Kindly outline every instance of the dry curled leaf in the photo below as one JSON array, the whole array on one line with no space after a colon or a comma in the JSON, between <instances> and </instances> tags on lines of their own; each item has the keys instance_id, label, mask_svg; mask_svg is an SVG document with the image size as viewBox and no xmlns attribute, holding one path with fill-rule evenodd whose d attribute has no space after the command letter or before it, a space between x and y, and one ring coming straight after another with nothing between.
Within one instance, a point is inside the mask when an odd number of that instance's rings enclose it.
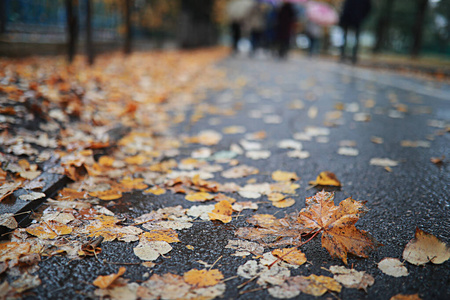
<instances>
[{"instance_id":1,"label":"dry curled leaf","mask_svg":"<svg viewBox=\"0 0 450 300\"><path fill-rule=\"evenodd\" d=\"M344 286L348 288L353 288L362 289L367 292L367 287L372 286L375 281L373 277L369 274L363 271L358 271L354 269L348 269L344 267L340 266L330 266L330 270L334 275L334 279Z\"/></svg>"},{"instance_id":2,"label":"dry curled leaf","mask_svg":"<svg viewBox=\"0 0 450 300\"><path fill-rule=\"evenodd\" d=\"M368 253L380 245L370 234L365 231L357 229L354 224L368 211L363 203L349 198L345 199L337 206L334 205L334 194L322 191L313 196L306 199L306 207L302 209L298 216L298 222L305 227L316 232L322 231L322 246L327 249L330 254L335 257L341 258L344 263L347 264L347 252L364 258L368 257Z\"/></svg>"},{"instance_id":3,"label":"dry curled leaf","mask_svg":"<svg viewBox=\"0 0 450 300\"><path fill-rule=\"evenodd\" d=\"M433 235L426 232L417 228L416 229L415 236L406 246L403 252L403 258L410 263L416 265L423 265L429 262L436 264L442 264L450 258L450 247Z\"/></svg>"},{"instance_id":4,"label":"dry curled leaf","mask_svg":"<svg viewBox=\"0 0 450 300\"><path fill-rule=\"evenodd\" d=\"M103 276L99 276L93 281L93 285L94 285L102 289L105 289L112 285L114 281L125 273L126 269L125 267L120 267L118 273L114 274L107 275Z\"/></svg>"},{"instance_id":5,"label":"dry curled leaf","mask_svg":"<svg viewBox=\"0 0 450 300\"><path fill-rule=\"evenodd\" d=\"M191 285L198 287L206 287L215 285L219 283L224 277L220 271L216 269L208 270L201 270L193 269L183 274L183 277L185 282Z\"/></svg>"},{"instance_id":6,"label":"dry curled leaf","mask_svg":"<svg viewBox=\"0 0 450 300\"><path fill-rule=\"evenodd\" d=\"M309 184L311 185L330 186L335 186L340 187L341 185L340 181L339 181L334 173L326 171L324 171L319 174L315 181L310 181Z\"/></svg>"}]
</instances>

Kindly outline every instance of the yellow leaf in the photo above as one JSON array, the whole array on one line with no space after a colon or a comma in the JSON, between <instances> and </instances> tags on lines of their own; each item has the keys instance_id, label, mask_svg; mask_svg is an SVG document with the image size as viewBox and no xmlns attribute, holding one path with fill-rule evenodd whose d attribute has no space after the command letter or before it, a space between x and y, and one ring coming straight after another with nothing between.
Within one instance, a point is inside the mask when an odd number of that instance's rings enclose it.
<instances>
[{"instance_id":1,"label":"yellow leaf","mask_svg":"<svg viewBox=\"0 0 450 300\"><path fill-rule=\"evenodd\" d=\"M72 232L72 228L63 224L53 220L49 220L49 221L36 224L32 225L25 230L30 234L38 237L42 239L52 239L57 237L60 235L64 235L69 234Z\"/></svg>"},{"instance_id":2,"label":"yellow leaf","mask_svg":"<svg viewBox=\"0 0 450 300\"><path fill-rule=\"evenodd\" d=\"M277 202L282 200L285 199L286 196L280 193L272 193L268 195L268 200L273 202Z\"/></svg>"},{"instance_id":3,"label":"yellow leaf","mask_svg":"<svg viewBox=\"0 0 450 300\"><path fill-rule=\"evenodd\" d=\"M228 223L232 220L231 216L233 211L232 206L228 201L224 200L221 201L215 205L214 210L210 213L208 213L210 220L218 220L223 222L224 223Z\"/></svg>"},{"instance_id":4,"label":"yellow leaf","mask_svg":"<svg viewBox=\"0 0 450 300\"><path fill-rule=\"evenodd\" d=\"M331 186L335 186L340 187L341 185L340 181L339 181L334 173L326 171L322 172L321 172L316 179L316 181L310 181L309 184L314 185Z\"/></svg>"},{"instance_id":5,"label":"yellow leaf","mask_svg":"<svg viewBox=\"0 0 450 300\"><path fill-rule=\"evenodd\" d=\"M217 269L209 270L201 270L193 269L183 274L183 277L185 282L200 288L205 287L216 285L218 283L224 278L223 274L218 270Z\"/></svg>"},{"instance_id":6,"label":"yellow leaf","mask_svg":"<svg viewBox=\"0 0 450 300\"><path fill-rule=\"evenodd\" d=\"M197 192L187 195L186 195L185 199L192 202L201 202L214 199L214 195L210 194L206 192Z\"/></svg>"},{"instance_id":7,"label":"yellow leaf","mask_svg":"<svg viewBox=\"0 0 450 300\"><path fill-rule=\"evenodd\" d=\"M136 165L141 165L145 163L146 161L146 157L142 155L137 155L135 156L127 157L124 159L127 164Z\"/></svg>"},{"instance_id":8,"label":"yellow leaf","mask_svg":"<svg viewBox=\"0 0 450 300\"><path fill-rule=\"evenodd\" d=\"M104 276L99 276L94 280L93 285L94 285L102 289L105 289L109 287L114 281L125 273L126 269L125 267L120 267L118 273Z\"/></svg>"},{"instance_id":9,"label":"yellow leaf","mask_svg":"<svg viewBox=\"0 0 450 300\"><path fill-rule=\"evenodd\" d=\"M289 207L295 204L295 200L292 198L287 198L280 201L274 202L273 201L272 205L278 208L284 208Z\"/></svg>"},{"instance_id":10,"label":"yellow leaf","mask_svg":"<svg viewBox=\"0 0 450 300\"><path fill-rule=\"evenodd\" d=\"M308 294L318 297L324 294L328 291L333 291L339 293L342 287L337 281L330 277L322 276L318 276L313 274L307 277L302 276L302 279L306 280L308 284L301 287L301 291Z\"/></svg>"},{"instance_id":11,"label":"yellow leaf","mask_svg":"<svg viewBox=\"0 0 450 300\"><path fill-rule=\"evenodd\" d=\"M278 170L272 173L272 179L276 181L291 181L297 180L299 179L295 172L286 172Z\"/></svg>"},{"instance_id":12,"label":"yellow leaf","mask_svg":"<svg viewBox=\"0 0 450 300\"><path fill-rule=\"evenodd\" d=\"M276 249L272 251L272 254L277 257L278 257L283 260L290 264L299 265L300 265L304 264L307 260L305 254L301 252L301 251L294 247L292 248Z\"/></svg>"},{"instance_id":13,"label":"yellow leaf","mask_svg":"<svg viewBox=\"0 0 450 300\"><path fill-rule=\"evenodd\" d=\"M158 187L152 187L148 189L147 189L142 193L147 194L151 194L158 195L165 194L166 192L166 190L162 188Z\"/></svg>"},{"instance_id":14,"label":"yellow leaf","mask_svg":"<svg viewBox=\"0 0 450 300\"><path fill-rule=\"evenodd\" d=\"M143 182L144 180L144 178L134 178L126 177L120 181L120 183L129 189L145 189L149 186Z\"/></svg>"},{"instance_id":15,"label":"yellow leaf","mask_svg":"<svg viewBox=\"0 0 450 300\"><path fill-rule=\"evenodd\" d=\"M100 191L90 192L89 195L93 197L96 197L102 200L106 201L118 199L122 197L122 192L115 189L109 189L111 190L104 191Z\"/></svg>"},{"instance_id":16,"label":"yellow leaf","mask_svg":"<svg viewBox=\"0 0 450 300\"><path fill-rule=\"evenodd\" d=\"M169 243L178 242L180 242L179 238L178 240L178 235L176 231L172 229L163 229L159 230L152 230L149 232L142 233L140 237L145 239L149 241L165 241Z\"/></svg>"},{"instance_id":17,"label":"yellow leaf","mask_svg":"<svg viewBox=\"0 0 450 300\"><path fill-rule=\"evenodd\" d=\"M104 156L100 157L100 158L98 162L101 166L110 167L112 166L115 160L113 157L107 156Z\"/></svg>"}]
</instances>

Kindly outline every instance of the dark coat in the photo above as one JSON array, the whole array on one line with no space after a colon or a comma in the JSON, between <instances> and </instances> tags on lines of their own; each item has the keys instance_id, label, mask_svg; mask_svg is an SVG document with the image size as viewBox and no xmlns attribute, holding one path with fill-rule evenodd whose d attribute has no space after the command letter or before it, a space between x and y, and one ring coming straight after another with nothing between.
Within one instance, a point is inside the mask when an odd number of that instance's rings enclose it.
<instances>
[{"instance_id":1,"label":"dark coat","mask_svg":"<svg viewBox=\"0 0 450 300\"><path fill-rule=\"evenodd\" d=\"M295 11L291 3L284 3L280 9L277 16L276 33L277 39L280 41L289 41L293 31L294 24L296 20L296 16Z\"/></svg>"},{"instance_id":2,"label":"dark coat","mask_svg":"<svg viewBox=\"0 0 450 300\"><path fill-rule=\"evenodd\" d=\"M343 7L342 13L340 19L339 25L343 27L353 27L355 28L360 26L363 21L368 15L371 9L371 0L346 0Z\"/></svg>"}]
</instances>

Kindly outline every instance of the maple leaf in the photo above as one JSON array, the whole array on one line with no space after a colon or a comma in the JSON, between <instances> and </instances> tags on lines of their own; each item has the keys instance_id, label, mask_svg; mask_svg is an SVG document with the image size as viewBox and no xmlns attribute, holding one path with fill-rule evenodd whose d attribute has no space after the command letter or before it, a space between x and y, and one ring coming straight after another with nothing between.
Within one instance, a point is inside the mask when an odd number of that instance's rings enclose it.
<instances>
[{"instance_id":1,"label":"maple leaf","mask_svg":"<svg viewBox=\"0 0 450 300\"><path fill-rule=\"evenodd\" d=\"M334 194L328 192L322 191L313 196L306 199L306 208L302 209L298 216L297 221L304 226L317 234L322 231L322 246L327 249L330 254L335 257L341 258L344 263L347 264L347 253L349 253L366 258L369 252L379 246L381 246L370 234L365 231L357 229L354 224L358 221L359 218L367 212L367 208L365 207L364 203L348 198L344 200L337 206L334 205Z\"/></svg>"}]
</instances>

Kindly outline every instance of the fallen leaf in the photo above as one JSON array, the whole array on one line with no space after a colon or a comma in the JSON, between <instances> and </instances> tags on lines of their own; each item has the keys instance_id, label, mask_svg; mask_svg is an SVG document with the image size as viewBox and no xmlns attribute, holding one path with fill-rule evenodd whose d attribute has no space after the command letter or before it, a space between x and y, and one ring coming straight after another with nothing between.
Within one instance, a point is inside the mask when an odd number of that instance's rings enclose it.
<instances>
[{"instance_id":1,"label":"fallen leaf","mask_svg":"<svg viewBox=\"0 0 450 300\"><path fill-rule=\"evenodd\" d=\"M398 166L399 162L397 161L392 160L388 158L372 158L370 161L370 165L380 166L385 167L393 167Z\"/></svg>"},{"instance_id":2,"label":"fallen leaf","mask_svg":"<svg viewBox=\"0 0 450 300\"><path fill-rule=\"evenodd\" d=\"M415 148L419 147L426 148L430 148L431 144L429 141L418 140L416 141L406 140L402 140L400 143L402 147L411 147Z\"/></svg>"},{"instance_id":3,"label":"fallen leaf","mask_svg":"<svg viewBox=\"0 0 450 300\"><path fill-rule=\"evenodd\" d=\"M276 249L272 251L272 254L277 257L290 264L296 265L300 265L304 264L307 260L305 254L296 248L286 248L282 249Z\"/></svg>"},{"instance_id":4,"label":"fallen leaf","mask_svg":"<svg viewBox=\"0 0 450 300\"><path fill-rule=\"evenodd\" d=\"M331 291L335 292L340 293L342 287L336 280L330 277L324 276L318 276L313 274L307 277L301 276L294 277L292 280L299 288L303 293L309 294L318 297L324 295L326 292Z\"/></svg>"},{"instance_id":5,"label":"fallen leaf","mask_svg":"<svg viewBox=\"0 0 450 300\"><path fill-rule=\"evenodd\" d=\"M378 268L384 273L391 276L396 277L408 276L409 274L407 269L401 261L395 258L383 258L378 264Z\"/></svg>"},{"instance_id":6,"label":"fallen leaf","mask_svg":"<svg viewBox=\"0 0 450 300\"><path fill-rule=\"evenodd\" d=\"M224 223L229 223L232 219L231 215L233 211L232 206L229 201L223 200L221 201L215 205L214 210L210 213L208 214L211 220L218 220Z\"/></svg>"},{"instance_id":7,"label":"fallen leaf","mask_svg":"<svg viewBox=\"0 0 450 300\"><path fill-rule=\"evenodd\" d=\"M272 202L272 205L278 208L284 208L289 207L295 204L295 200L292 198L286 198L284 199L276 202Z\"/></svg>"},{"instance_id":8,"label":"fallen leaf","mask_svg":"<svg viewBox=\"0 0 450 300\"><path fill-rule=\"evenodd\" d=\"M338 154L346 156L355 156L359 155L359 153L358 149L349 147L340 147L338 150Z\"/></svg>"},{"instance_id":9,"label":"fallen leaf","mask_svg":"<svg viewBox=\"0 0 450 300\"><path fill-rule=\"evenodd\" d=\"M20 195L19 198L20 200L29 201L37 200L42 198L46 197L45 193L39 192L28 192L30 193Z\"/></svg>"},{"instance_id":10,"label":"fallen leaf","mask_svg":"<svg viewBox=\"0 0 450 300\"><path fill-rule=\"evenodd\" d=\"M382 144L384 143L384 139L380 137L374 136L373 136L370 138L371 142L372 142L376 144Z\"/></svg>"},{"instance_id":11,"label":"fallen leaf","mask_svg":"<svg viewBox=\"0 0 450 300\"><path fill-rule=\"evenodd\" d=\"M18 224L14 217L14 214L12 213L5 213L1 215L0 216L0 226L4 226L10 229L14 229L18 227Z\"/></svg>"},{"instance_id":12,"label":"fallen leaf","mask_svg":"<svg viewBox=\"0 0 450 300\"><path fill-rule=\"evenodd\" d=\"M135 255L139 257L142 260L148 261L152 261L156 260L159 256L167 253L171 251L173 249L172 248L168 242L162 241L143 242L141 241L133 250Z\"/></svg>"},{"instance_id":13,"label":"fallen leaf","mask_svg":"<svg viewBox=\"0 0 450 300\"><path fill-rule=\"evenodd\" d=\"M149 242L154 241L164 241L168 243L179 242L181 241L178 238L178 234L175 230L171 229L163 229L157 230L159 229L155 229L148 232L145 232L140 235L141 240L144 240Z\"/></svg>"},{"instance_id":14,"label":"fallen leaf","mask_svg":"<svg viewBox=\"0 0 450 300\"><path fill-rule=\"evenodd\" d=\"M38 276L39 275L31 275L27 273L23 273L20 278L17 279L11 283L11 287L13 287L17 293L22 293L27 290L37 287L41 285L41 281Z\"/></svg>"},{"instance_id":15,"label":"fallen leaf","mask_svg":"<svg viewBox=\"0 0 450 300\"><path fill-rule=\"evenodd\" d=\"M143 282L142 286L138 290L138 296L142 299L183 299L192 287L192 286L185 282L181 276L168 273L163 275L153 274L147 281Z\"/></svg>"},{"instance_id":16,"label":"fallen leaf","mask_svg":"<svg viewBox=\"0 0 450 300\"><path fill-rule=\"evenodd\" d=\"M444 162L445 157L444 155L440 157L433 157L429 160L433 163L438 166L441 166Z\"/></svg>"},{"instance_id":17,"label":"fallen leaf","mask_svg":"<svg viewBox=\"0 0 450 300\"><path fill-rule=\"evenodd\" d=\"M4 242L0 243L0 262L6 262L4 261L19 259L19 257L25 254L29 253L31 247L30 243L26 242L22 243L10 242Z\"/></svg>"},{"instance_id":18,"label":"fallen leaf","mask_svg":"<svg viewBox=\"0 0 450 300\"><path fill-rule=\"evenodd\" d=\"M115 200L121 198L122 196L122 192L116 189L111 189L109 190L104 191L100 191L90 192L89 194L90 196L98 198L105 201Z\"/></svg>"},{"instance_id":19,"label":"fallen leaf","mask_svg":"<svg viewBox=\"0 0 450 300\"><path fill-rule=\"evenodd\" d=\"M231 126L224 128L222 132L225 134L241 134L246 132L246 128L242 126Z\"/></svg>"},{"instance_id":20,"label":"fallen leaf","mask_svg":"<svg viewBox=\"0 0 450 300\"><path fill-rule=\"evenodd\" d=\"M151 188L144 190L143 193L146 194L161 195L166 193L166 190L162 188L158 187L151 187Z\"/></svg>"},{"instance_id":21,"label":"fallen leaf","mask_svg":"<svg viewBox=\"0 0 450 300\"><path fill-rule=\"evenodd\" d=\"M137 299L137 292L140 286L136 283L128 283L128 284L124 282L123 285L122 285L111 287L107 289L98 289L94 291L94 294L100 298L101 299L105 299L120 300L124 299L131 300ZM116 282L120 280L122 278L118 278Z\"/></svg>"},{"instance_id":22,"label":"fallen leaf","mask_svg":"<svg viewBox=\"0 0 450 300\"><path fill-rule=\"evenodd\" d=\"M73 228L53 220L49 220L48 222L43 221L43 222L29 226L26 230L29 234L36 236L42 239L53 239L61 235L66 235L72 233Z\"/></svg>"},{"instance_id":23,"label":"fallen leaf","mask_svg":"<svg viewBox=\"0 0 450 300\"><path fill-rule=\"evenodd\" d=\"M257 210L258 208L258 204L253 202L247 201L243 201L245 202L237 202L232 204L232 207L233 211L240 212L244 210L244 209L248 209Z\"/></svg>"},{"instance_id":24,"label":"fallen leaf","mask_svg":"<svg viewBox=\"0 0 450 300\"><path fill-rule=\"evenodd\" d=\"M185 196L185 199L192 202L202 202L214 199L214 195L204 192L197 192L195 193L189 194Z\"/></svg>"},{"instance_id":25,"label":"fallen leaf","mask_svg":"<svg viewBox=\"0 0 450 300\"><path fill-rule=\"evenodd\" d=\"M402 294L398 294L396 295L391 297L390 300L420 300L423 298L420 298L418 294L412 294L406 295Z\"/></svg>"},{"instance_id":26,"label":"fallen leaf","mask_svg":"<svg viewBox=\"0 0 450 300\"><path fill-rule=\"evenodd\" d=\"M266 150L256 150L252 151L247 151L245 155L249 158L255 160L266 159L270 157L271 156L271 152Z\"/></svg>"},{"instance_id":27,"label":"fallen leaf","mask_svg":"<svg viewBox=\"0 0 450 300\"><path fill-rule=\"evenodd\" d=\"M294 181L299 179L296 173L294 172L287 172L279 170L272 172L272 179L276 181Z\"/></svg>"},{"instance_id":28,"label":"fallen leaf","mask_svg":"<svg viewBox=\"0 0 450 300\"><path fill-rule=\"evenodd\" d=\"M403 258L410 263L416 265L423 265L429 262L436 264L442 264L450 258L450 248L443 242L433 235L426 232L416 227L415 237L409 241L405 248L403 252Z\"/></svg>"},{"instance_id":29,"label":"fallen leaf","mask_svg":"<svg viewBox=\"0 0 450 300\"><path fill-rule=\"evenodd\" d=\"M118 273L114 274L107 275L103 276L99 276L93 281L93 285L102 289L105 289L109 287L114 281L125 273L126 269L125 267L120 267Z\"/></svg>"},{"instance_id":30,"label":"fallen leaf","mask_svg":"<svg viewBox=\"0 0 450 300\"><path fill-rule=\"evenodd\" d=\"M358 271L354 269L348 269L344 267L340 266L330 266L330 270L334 275L334 279L338 282L344 286L348 288L353 288L362 289L367 292L367 287L372 286L375 280L371 275L363 271Z\"/></svg>"},{"instance_id":31,"label":"fallen leaf","mask_svg":"<svg viewBox=\"0 0 450 300\"><path fill-rule=\"evenodd\" d=\"M251 175L258 174L259 172L260 171L256 168L250 166L244 165L240 165L224 171L221 173L222 177L230 179L240 178L245 177Z\"/></svg>"},{"instance_id":32,"label":"fallen leaf","mask_svg":"<svg viewBox=\"0 0 450 300\"><path fill-rule=\"evenodd\" d=\"M326 171L324 171L319 174L315 181L310 181L309 184L311 185L330 186L335 186L340 187L341 185L340 181L339 181L334 173Z\"/></svg>"},{"instance_id":33,"label":"fallen leaf","mask_svg":"<svg viewBox=\"0 0 450 300\"><path fill-rule=\"evenodd\" d=\"M234 256L246 256L252 254L258 256L263 254L264 252L264 247L258 244L258 243L241 240L229 240L227 246L226 244L225 248L233 249L237 250L236 253L232 254Z\"/></svg>"},{"instance_id":34,"label":"fallen leaf","mask_svg":"<svg viewBox=\"0 0 450 300\"><path fill-rule=\"evenodd\" d=\"M184 272L183 278L185 282L196 287L206 287L215 285L219 283L224 277L220 271L216 269L208 270L201 270L193 269L189 271L185 273Z\"/></svg>"},{"instance_id":35,"label":"fallen leaf","mask_svg":"<svg viewBox=\"0 0 450 300\"><path fill-rule=\"evenodd\" d=\"M310 155L308 151L303 151L295 150L287 153L287 156L293 158L305 159L309 157Z\"/></svg>"},{"instance_id":36,"label":"fallen leaf","mask_svg":"<svg viewBox=\"0 0 450 300\"><path fill-rule=\"evenodd\" d=\"M363 203L356 201L351 198L344 199L338 206L334 206L334 194L322 191L313 196L306 199L306 207L302 209L298 216L298 222L305 227L316 232L323 231L322 236L322 246L327 249L330 254L335 257L341 258L346 265L347 263L347 253L366 258L369 252L380 245L368 232L357 229L354 224L368 211Z\"/></svg>"},{"instance_id":37,"label":"fallen leaf","mask_svg":"<svg viewBox=\"0 0 450 300\"><path fill-rule=\"evenodd\" d=\"M302 145L300 142L293 140L290 139L286 140L281 140L281 141L277 143L277 146L282 149L293 149L299 151L302 149Z\"/></svg>"},{"instance_id":38,"label":"fallen leaf","mask_svg":"<svg viewBox=\"0 0 450 300\"><path fill-rule=\"evenodd\" d=\"M281 219L277 219L275 216L267 214L257 214L246 220L248 223L254 225L256 227L241 227L234 233L237 237L254 241L259 243L264 246L274 246L272 247L292 245L300 242L301 238L301 234L306 232L306 230L302 225L297 222L297 217L295 213L293 213Z\"/></svg>"}]
</instances>

